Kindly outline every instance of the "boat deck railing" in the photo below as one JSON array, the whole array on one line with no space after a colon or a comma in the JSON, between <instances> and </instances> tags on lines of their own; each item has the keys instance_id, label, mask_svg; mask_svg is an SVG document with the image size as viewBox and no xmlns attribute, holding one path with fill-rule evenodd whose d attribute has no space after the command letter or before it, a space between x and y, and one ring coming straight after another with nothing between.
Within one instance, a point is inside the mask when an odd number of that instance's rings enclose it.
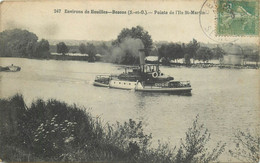
<instances>
[{"instance_id":1,"label":"boat deck railing","mask_svg":"<svg viewBox=\"0 0 260 163\"><path fill-rule=\"evenodd\" d=\"M183 84L190 84L190 81L177 81Z\"/></svg>"},{"instance_id":2,"label":"boat deck railing","mask_svg":"<svg viewBox=\"0 0 260 163\"><path fill-rule=\"evenodd\" d=\"M96 79L109 78L110 78L110 75L98 75L94 78Z\"/></svg>"},{"instance_id":3,"label":"boat deck railing","mask_svg":"<svg viewBox=\"0 0 260 163\"><path fill-rule=\"evenodd\" d=\"M98 75L94 78L97 80L98 79L105 79L103 78L111 79L116 78L119 76L117 75Z\"/></svg>"},{"instance_id":4,"label":"boat deck railing","mask_svg":"<svg viewBox=\"0 0 260 163\"><path fill-rule=\"evenodd\" d=\"M172 81L168 83L155 83L155 85L145 85L145 87L154 88L166 88L173 87L178 88L187 87L191 87L190 82L191 81Z\"/></svg>"}]
</instances>

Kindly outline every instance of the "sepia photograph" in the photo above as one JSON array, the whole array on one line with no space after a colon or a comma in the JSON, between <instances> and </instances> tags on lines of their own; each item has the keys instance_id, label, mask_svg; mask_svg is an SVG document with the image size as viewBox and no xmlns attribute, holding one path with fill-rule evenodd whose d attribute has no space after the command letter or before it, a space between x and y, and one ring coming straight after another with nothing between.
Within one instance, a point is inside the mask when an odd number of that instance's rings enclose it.
<instances>
[{"instance_id":1,"label":"sepia photograph","mask_svg":"<svg viewBox=\"0 0 260 163\"><path fill-rule=\"evenodd\" d=\"M213 162L228 163L258 163L260 159L260 73L259 0L251 0L113 0L109 2L102 0L0 0L0 163L13 162L86 162L169 163L209 163Z\"/></svg>"}]
</instances>

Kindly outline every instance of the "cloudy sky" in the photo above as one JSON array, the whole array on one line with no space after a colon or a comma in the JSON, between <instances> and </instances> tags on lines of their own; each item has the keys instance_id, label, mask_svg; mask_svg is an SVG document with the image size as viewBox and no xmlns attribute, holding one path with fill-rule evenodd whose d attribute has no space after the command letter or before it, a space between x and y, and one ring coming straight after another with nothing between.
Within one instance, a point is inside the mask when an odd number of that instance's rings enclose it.
<instances>
[{"instance_id":1,"label":"cloudy sky","mask_svg":"<svg viewBox=\"0 0 260 163\"><path fill-rule=\"evenodd\" d=\"M215 41L214 31L211 35L209 39L204 32L206 28L210 28L214 30L216 21L213 10L204 6L203 11L209 13L201 16L201 25L199 19L199 14L191 15L180 15L176 14L177 10L184 11L200 11L200 10L205 0L197 0L193 1L189 0L159 1L117 1L107 2L103 0L97 1L69 0L65 1L57 0L29 0L19 1L7 1L2 3L0 8L1 14L0 30L2 31L7 29L18 28L26 29L37 34L38 38L53 39L93 40L110 40L115 39L120 31L124 28L130 28L134 26L140 25L151 34L153 40L157 41L188 42L194 38L205 43ZM147 15L108 14L82 14L64 13L65 9L70 10L76 10L85 12L85 10L99 10L110 11L114 10L121 11L138 11L145 10L152 13ZM257 43L257 37L239 37L230 39L231 41L236 40L240 43L244 42ZM168 14L154 14L155 10L160 11L167 11ZM61 13L54 13L54 9L61 9ZM174 11L173 15L169 14L170 11ZM209 36L210 32L211 31L206 32ZM205 28L203 33L202 28Z\"/></svg>"}]
</instances>

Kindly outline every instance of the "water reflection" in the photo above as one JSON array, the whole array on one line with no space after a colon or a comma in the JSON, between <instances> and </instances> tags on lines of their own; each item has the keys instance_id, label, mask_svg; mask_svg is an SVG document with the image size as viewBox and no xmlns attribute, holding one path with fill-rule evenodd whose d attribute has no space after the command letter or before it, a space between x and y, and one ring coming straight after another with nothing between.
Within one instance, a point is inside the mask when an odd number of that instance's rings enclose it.
<instances>
[{"instance_id":1,"label":"water reflection","mask_svg":"<svg viewBox=\"0 0 260 163\"><path fill-rule=\"evenodd\" d=\"M137 107L140 108L144 108L146 103L145 98L145 96L140 92L134 92L136 93L137 101L136 99L137 103Z\"/></svg>"},{"instance_id":2,"label":"water reflection","mask_svg":"<svg viewBox=\"0 0 260 163\"><path fill-rule=\"evenodd\" d=\"M139 97L146 97L144 96L150 97L148 96L163 98L161 97L168 96L192 96L192 92L188 92L184 93L186 92L181 92L175 91L177 92L135 92L141 96Z\"/></svg>"}]
</instances>

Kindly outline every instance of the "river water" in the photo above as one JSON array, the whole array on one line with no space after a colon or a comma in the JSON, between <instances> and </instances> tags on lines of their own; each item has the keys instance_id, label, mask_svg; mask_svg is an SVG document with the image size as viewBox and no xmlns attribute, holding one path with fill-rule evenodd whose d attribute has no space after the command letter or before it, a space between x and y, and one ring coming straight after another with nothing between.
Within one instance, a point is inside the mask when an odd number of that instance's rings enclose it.
<instances>
[{"instance_id":1,"label":"river water","mask_svg":"<svg viewBox=\"0 0 260 163\"><path fill-rule=\"evenodd\" d=\"M242 70L210 68L206 69L198 68L179 68L161 67L161 71L172 76L177 80L190 80L193 89L191 96L182 96L166 94L146 93L97 87L92 86L95 75L100 74L120 73L124 71L122 66L106 63L91 63L80 61L32 60L34 59L10 58L0 58L0 66L6 66L12 64L20 66L22 68L20 72L11 73L5 72L0 72L0 98L6 98L18 93L22 93L28 105L34 100L38 98L48 99L53 98L64 101L70 104L74 103L83 107L89 108L93 116L99 116L103 119L104 123L108 122L113 123L117 121L121 122L128 121L128 119L139 120L143 121L145 132L152 134L155 143L158 139L170 142L173 145L178 145L180 138L185 138L185 133L190 126L197 115L199 115L199 121L206 126L211 134L211 143L214 144L218 141L222 141L227 143L226 152L232 145L233 133L238 129L244 130L249 129L254 132L259 128L260 122L259 118L260 114L259 99L260 91L259 70L249 69L240 69ZM220 159L227 161L229 158L227 152Z\"/></svg>"}]
</instances>

